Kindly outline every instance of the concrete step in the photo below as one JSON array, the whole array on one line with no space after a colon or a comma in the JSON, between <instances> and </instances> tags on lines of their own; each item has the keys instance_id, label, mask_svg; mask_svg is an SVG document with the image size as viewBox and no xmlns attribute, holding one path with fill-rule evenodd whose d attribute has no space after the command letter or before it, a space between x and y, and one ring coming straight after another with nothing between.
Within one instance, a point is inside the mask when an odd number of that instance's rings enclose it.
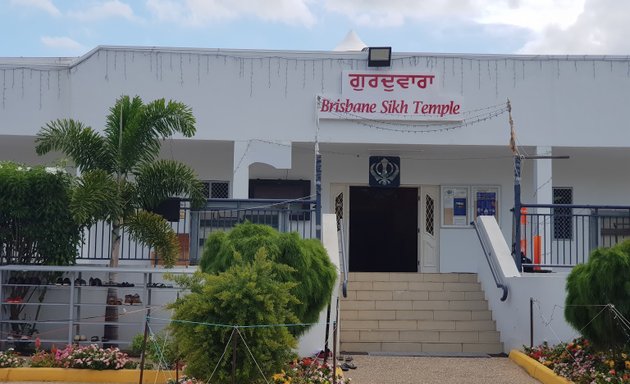
<instances>
[{"instance_id":1,"label":"concrete step","mask_svg":"<svg viewBox=\"0 0 630 384\"><path fill-rule=\"evenodd\" d=\"M343 299L340 306L341 349L350 352L382 352L499 353L503 352L502 344L483 292L475 274L451 273L447 274L399 273L351 273L349 276L348 297Z\"/></svg>"}]
</instances>

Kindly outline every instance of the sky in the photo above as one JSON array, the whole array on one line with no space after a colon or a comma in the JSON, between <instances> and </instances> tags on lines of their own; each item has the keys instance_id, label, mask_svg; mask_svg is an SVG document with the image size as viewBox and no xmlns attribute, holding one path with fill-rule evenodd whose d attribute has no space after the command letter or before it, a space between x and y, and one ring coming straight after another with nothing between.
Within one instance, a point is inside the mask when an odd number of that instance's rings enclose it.
<instances>
[{"instance_id":1,"label":"sky","mask_svg":"<svg viewBox=\"0 0 630 384\"><path fill-rule=\"evenodd\" d=\"M391 46L394 52L525 54L577 54L630 55L630 21L630 1L624 0L0 0L0 57L81 56L99 45L145 46L244 49L332 51L352 29L367 46Z\"/></svg>"}]
</instances>

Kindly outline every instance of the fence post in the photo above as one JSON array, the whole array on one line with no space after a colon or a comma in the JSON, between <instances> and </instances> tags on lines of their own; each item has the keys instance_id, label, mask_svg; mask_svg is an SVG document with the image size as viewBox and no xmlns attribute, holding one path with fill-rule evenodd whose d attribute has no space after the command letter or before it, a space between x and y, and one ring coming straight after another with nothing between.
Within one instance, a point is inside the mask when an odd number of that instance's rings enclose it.
<instances>
[{"instance_id":1,"label":"fence post","mask_svg":"<svg viewBox=\"0 0 630 384\"><path fill-rule=\"evenodd\" d=\"M233 332L232 345L233 349L232 364L232 384L236 384L236 375L237 353L237 338L240 334L236 329L236 327L234 327Z\"/></svg>"}]
</instances>

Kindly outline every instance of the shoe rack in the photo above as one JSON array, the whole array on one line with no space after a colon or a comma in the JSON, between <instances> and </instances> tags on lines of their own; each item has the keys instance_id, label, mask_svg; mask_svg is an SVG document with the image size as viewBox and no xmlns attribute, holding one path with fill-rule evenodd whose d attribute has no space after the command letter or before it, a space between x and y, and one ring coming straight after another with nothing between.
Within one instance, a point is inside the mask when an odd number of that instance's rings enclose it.
<instances>
[{"instance_id":1,"label":"shoe rack","mask_svg":"<svg viewBox=\"0 0 630 384\"><path fill-rule=\"evenodd\" d=\"M191 274L196 269L132 268L115 268L82 266L62 267L36 266L0 266L0 350L11 348L30 349L38 336L44 348L53 344L60 348L68 344L94 344L117 345L123 349L130 344L133 335L143 332L146 317L165 303L174 301L182 290L171 281L164 281L163 274L167 272L173 274ZM104 327L108 325L118 326L118 340L103 340ZM108 307L118 309L118 321L108 321L105 316ZM21 310L20 320L11 320L11 311ZM109 289L116 293L116 297L108 296ZM43 301L38 301L44 292Z\"/></svg>"}]
</instances>

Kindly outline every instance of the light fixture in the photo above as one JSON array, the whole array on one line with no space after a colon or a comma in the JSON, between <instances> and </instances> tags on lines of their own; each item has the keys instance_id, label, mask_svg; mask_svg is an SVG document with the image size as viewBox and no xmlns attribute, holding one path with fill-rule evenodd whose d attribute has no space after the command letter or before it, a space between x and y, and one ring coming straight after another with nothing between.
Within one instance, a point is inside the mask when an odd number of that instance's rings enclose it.
<instances>
[{"instance_id":1,"label":"light fixture","mask_svg":"<svg viewBox=\"0 0 630 384\"><path fill-rule=\"evenodd\" d=\"M368 47L368 67L387 67L391 66L391 47Z\"/></svg>"}]
</instances>

